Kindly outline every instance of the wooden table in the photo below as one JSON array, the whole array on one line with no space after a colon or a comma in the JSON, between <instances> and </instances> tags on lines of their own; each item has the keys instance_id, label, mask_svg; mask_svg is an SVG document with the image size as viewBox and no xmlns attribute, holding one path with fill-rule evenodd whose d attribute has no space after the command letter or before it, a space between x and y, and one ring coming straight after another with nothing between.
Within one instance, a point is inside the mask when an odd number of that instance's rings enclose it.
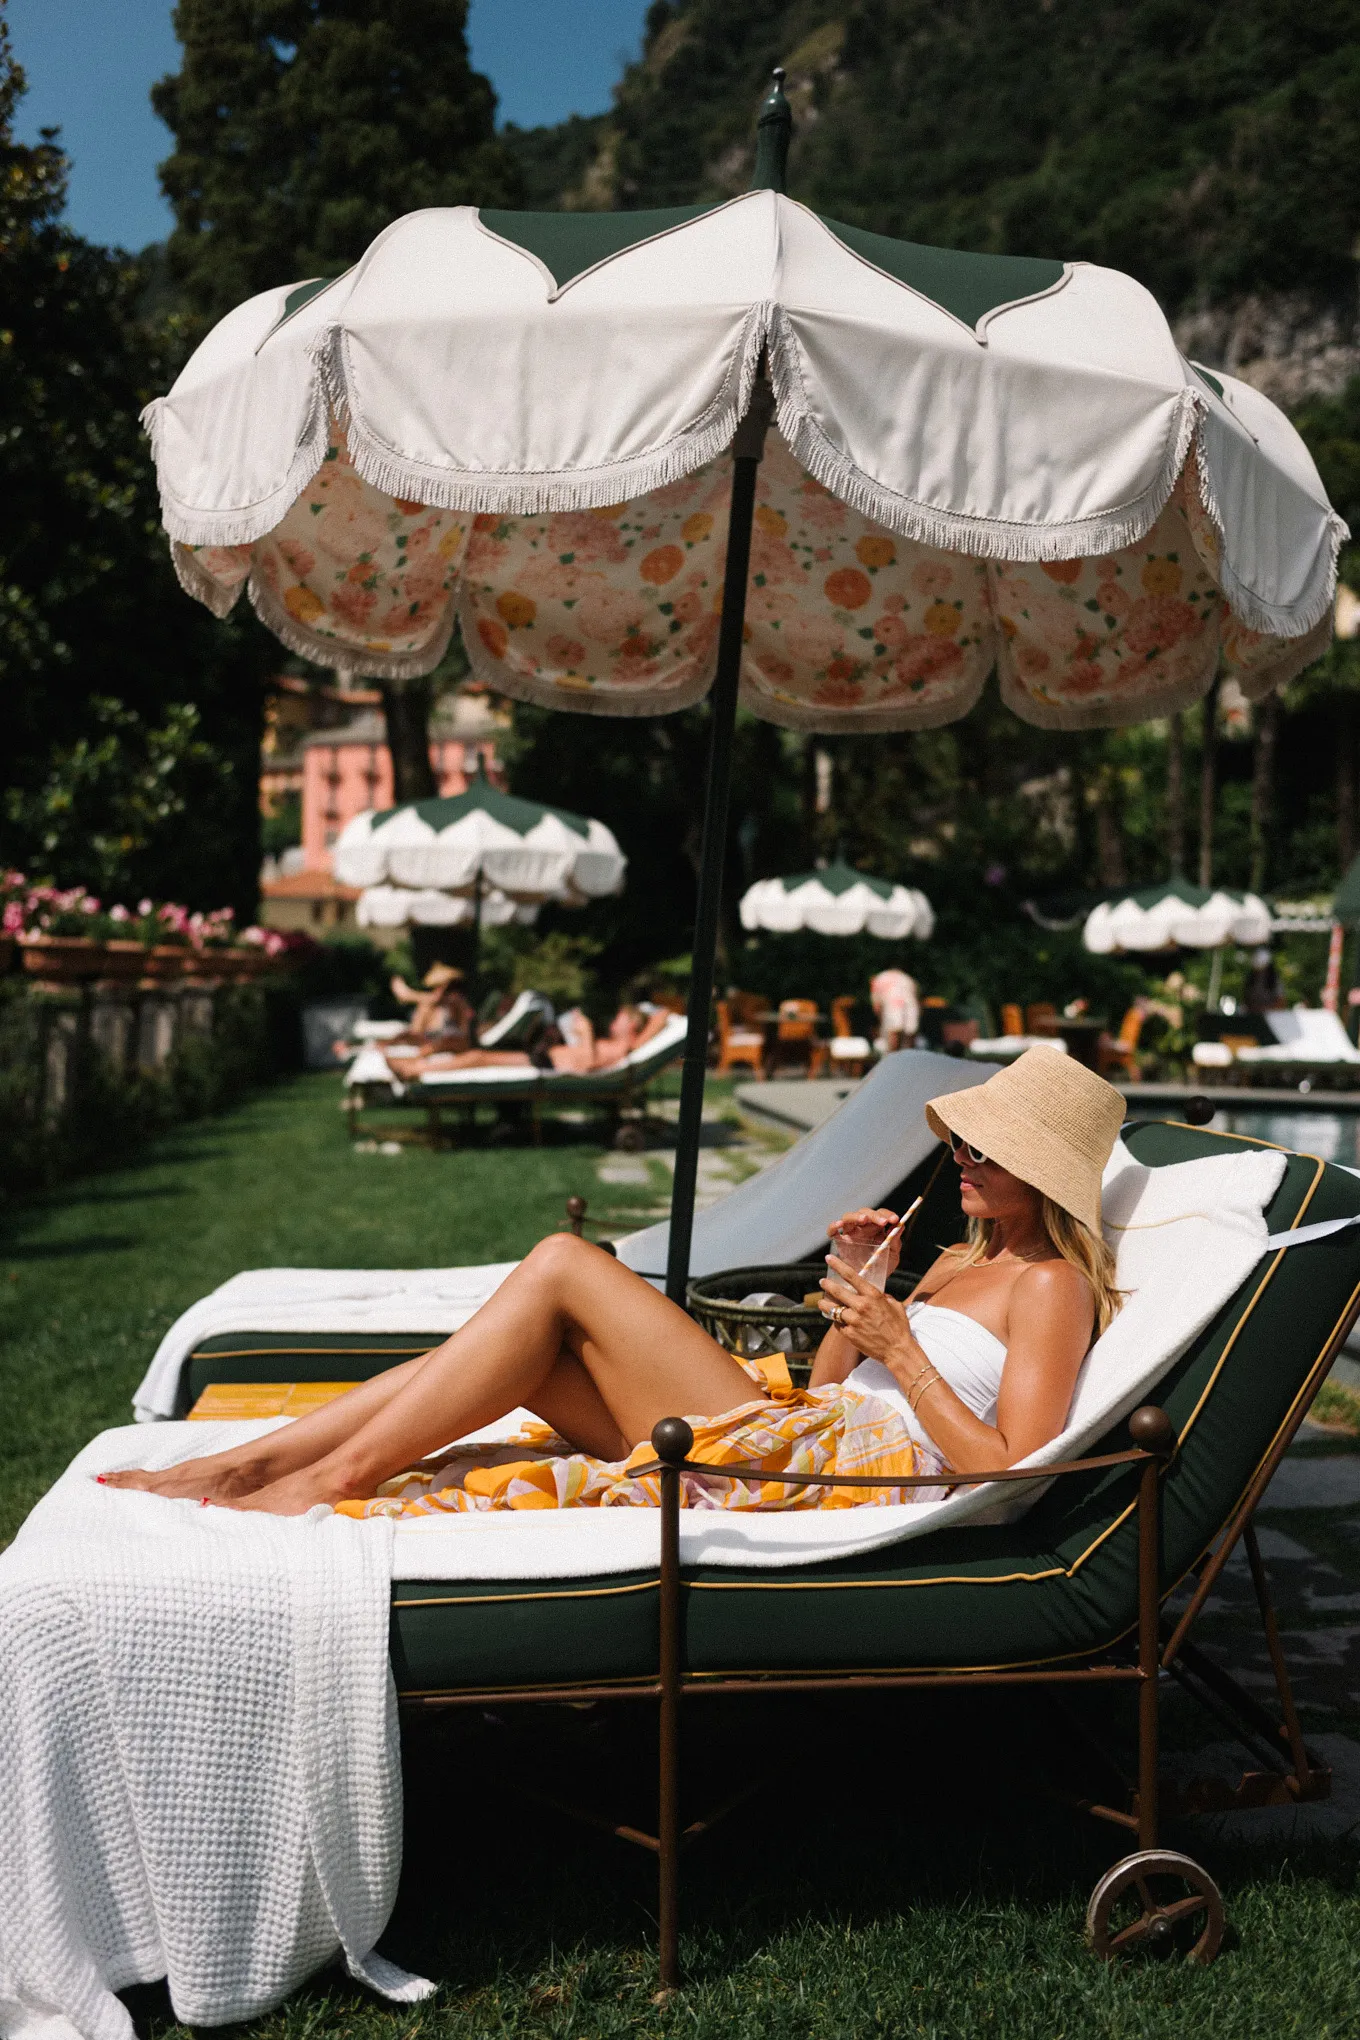
<instances>
[{"instance_id":1,"label":"wooden table","mask_svg":"<svg viewBox=\"0 0 1360 2040\"><path fill-rule=\"evenodd\" d=\"M1035 1028L1036 1033L1054 1036L1063 1040L1070 1055L1085 1066L1094 1070L1097 1066L1099 1039L1109 1026L1106 1018L1090 1016L1067 1017L1059 1016Z\"/></svg>"}]
</instances>

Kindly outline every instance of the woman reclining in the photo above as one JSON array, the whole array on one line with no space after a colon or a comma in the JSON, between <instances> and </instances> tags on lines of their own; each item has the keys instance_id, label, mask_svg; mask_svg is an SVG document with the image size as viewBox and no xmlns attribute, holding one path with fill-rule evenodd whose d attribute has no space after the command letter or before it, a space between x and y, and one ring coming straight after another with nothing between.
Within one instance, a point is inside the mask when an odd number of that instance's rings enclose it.
<instances>
[{"instance_id":1,"label":"woman reclining","mask_svg":"<svg viewBox=\"0 0 1360 2040\"><path fill-rule=\"evenodd\" d=\"M634 1050L646 1045L666 1024L672 1015L660 1008L645 1016L637 1009L625 1006L617 1013L604 1040L597 1040L589 1018L577 1008L560 1015L556 1026L564 1037L561 1043L546 1046L541 1055L520 1051L470 1050L459 1053L433 1052L405 1063L402 1074L448 1073L481 1068L524 1068L534 1065L561 1073L588 1074L616 1067Z\"/></svg>"},{"instance_id":2,"label":"woman reclining","mask_svg":"<svg viewBox=\"0 0 1360 2040\"><path fill-rule=\"evenodd\" d=\"M542 1240L463 1328L431 1352L381 1374L312 1414L237 1449L159 1472L107 1475L110 1483L290 1515L327 1503L354 1515L657 1502L658 1484L649 1434L660 1417L685 1414L696 1432L690 1460L760 1469L747 1479L684 1478L688 1506L785 1508L902 1500L902 1489L787 1487L780 1473L979 1476L1022 1460L1062 1430L1083 1356L1118 1308L1111 1256L1100 1235L1100 1178L1125 1110L1120 1094L1073 1059L1036 1047L984 1084L931 1101L926 1118L958 1163L968 1240L938 1256L904 1309L837 1258L822 1285L831 1326L818 1352L808 1389L772 1395L675 1305L599 1249L565 1234ZM552 1429L489 1454L450 1454L450 1443L524 1405ZM860 1210L837 1222L864 1237L883 1237L894 1214Z\"/></svg>"}]
</instances>

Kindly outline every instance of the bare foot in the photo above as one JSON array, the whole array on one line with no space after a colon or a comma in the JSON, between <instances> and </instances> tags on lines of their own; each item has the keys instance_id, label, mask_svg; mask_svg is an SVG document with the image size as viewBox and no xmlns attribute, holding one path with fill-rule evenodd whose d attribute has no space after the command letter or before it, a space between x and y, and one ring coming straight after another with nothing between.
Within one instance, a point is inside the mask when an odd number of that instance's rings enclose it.
<instances>
[{"instance_id":1,"label":"bare foot","mask_svg":"<svg viewBox=\"0 0 1360 2040\"><path fill-rule=\"evenodd\" d=\"M332 1506L339 1501L352 1498L352 1490L324 1460L312 1466L306 1467L239 1497L215 1497L226 1506L245 1511L256 1511L289 1516L300 1515L320 1504Z\"/></svg>"},{"instance_id":2,"label":"bare foot","mask_svg":"<svg viewBox=\"0 0 1360 2040\"><path fill-rule=\"evenodd\" d=\"M215 1457L190 1460L161 1470L136 1469L110 1472L98 1477L106 1486L158 1494L166 1498L205 1499L224 1502L248 1495L264 1485L269 1477L267 1468L240 1461L227 1462Z\"/></svg>"}]
</instances>

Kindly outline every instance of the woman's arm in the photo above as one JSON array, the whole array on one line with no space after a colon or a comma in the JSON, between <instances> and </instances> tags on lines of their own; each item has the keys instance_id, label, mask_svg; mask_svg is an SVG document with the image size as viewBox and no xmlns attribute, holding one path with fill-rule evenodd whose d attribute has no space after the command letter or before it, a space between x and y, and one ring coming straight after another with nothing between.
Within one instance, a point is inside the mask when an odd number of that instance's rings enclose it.
<instances>
[{"instance_id":1,"label":"woman's arm","mask_svg":"<svg viewBox=\"0 0 1360 2040\"><path fill-rule=\"evenodd\" d=\"M1032 1265L1018 1277L1010 1297L1007 1347L994 1426L982 1423L933 1369L893 1301L881 1295L839 1261L829 1293L846 1307L845 1334L859 1351L884 1362L908 1396L924 1429L952 1468L965 1473L984 1473L1013 1465L1055 1437L1064 1425L1080 1365L1090 1345L1095 1305L1086 1280L1066 1262L1055 1260Z\"/></svg>"}]
</instances>

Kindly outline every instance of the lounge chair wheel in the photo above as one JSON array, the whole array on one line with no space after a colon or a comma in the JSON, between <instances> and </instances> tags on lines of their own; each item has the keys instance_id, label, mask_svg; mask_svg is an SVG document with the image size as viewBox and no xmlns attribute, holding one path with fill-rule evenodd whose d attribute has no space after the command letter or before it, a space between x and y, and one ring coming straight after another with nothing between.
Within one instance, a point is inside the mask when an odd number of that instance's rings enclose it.
<instances>
[{"instance_id":1,"label":"lounge chair wheel","mask_svg":"<svg viewBox=\"0 0 1360 2040\"><path fill-rule=\"evenodd\" d=\"M616 1130L612 1144L615 1150L626 1153L639 1153L645 1149L646 1139L644 1128L635 1122L623 1122Z\"/></svg>"},{"instance_id":2,"label":"lounge chair wheel","mask_svg":"<svg viewBox=\"0 0 1360 2040\"><path fill-rule=\"evenodd\" d=\"M1191 1858L1176 1852L1155 1849L1134 1853L1117 1863L1098 1881L1087 1909L1086 1938L1094 1952L1107 1961L1126 1956L1182 1954L1187 1961L1207 1966L1218 1952L1224 1928L1224 1907L1220 1892L1209 1874Z\"/></svg>"}]
</instances>

